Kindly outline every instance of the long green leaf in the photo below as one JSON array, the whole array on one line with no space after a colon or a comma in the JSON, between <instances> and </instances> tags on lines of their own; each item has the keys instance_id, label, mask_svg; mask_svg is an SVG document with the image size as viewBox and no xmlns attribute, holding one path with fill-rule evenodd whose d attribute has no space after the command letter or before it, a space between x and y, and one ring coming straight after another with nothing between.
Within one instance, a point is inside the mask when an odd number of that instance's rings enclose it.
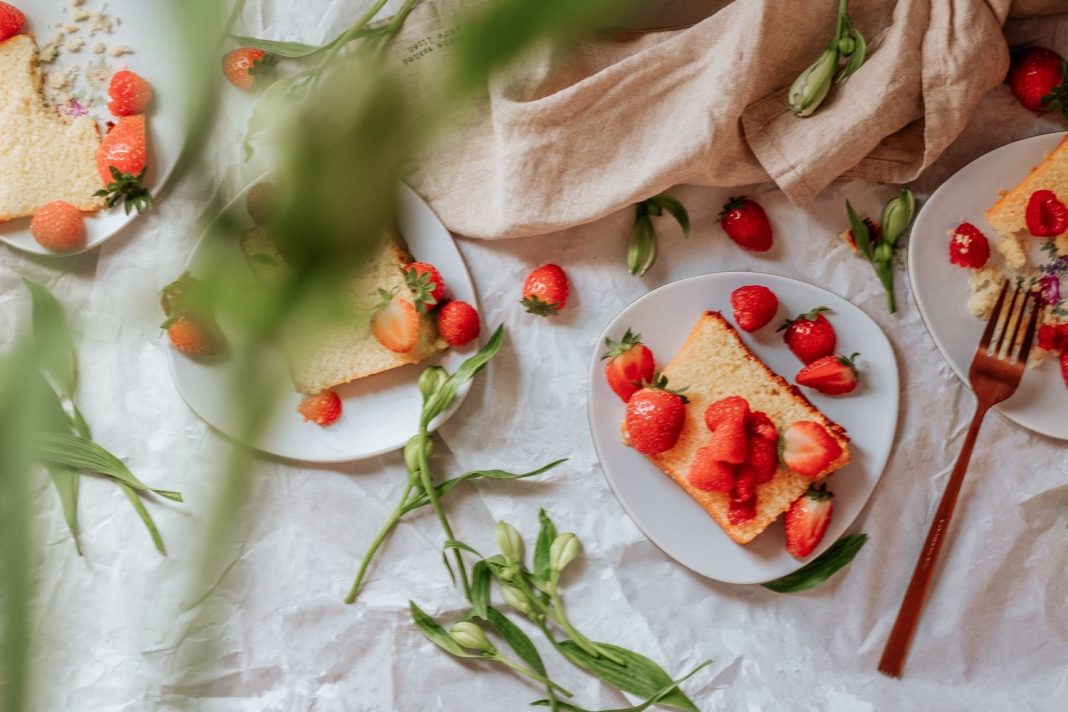
<instances>
[{"instance_id":1,"label":"long green leaf","mask_svg":"<svg viewBox=\"0 0 1068 712\"><path fill-rule=\"evenodd\" d=\"M488 565L483 561L478 561L472 569L472 575L470 597L470 601L476 615L485 620L489 619L490 590L493 577Z\"/></svg>"},{"instance_id":2,"label":"long green leaf","mask_svg":"<svg viewBox=\"0 0 1068 712\"><path fill-rule=\"evenodd\" d=\"M517 626L503 614L493 607L488 607L486 619L502 639L515 653L522 660L536 672L543 676L548 677L542 657L531 639ZM546 702L554 711L559 709L558 701L552 687L547 685L546 689L549 698Z\"/></svg>"},{"instance_id":3,"label":"long green leaf","mask_svg":"<svg viewBox=\"0 0 1068 712\"><path fill-rule=\"evenodd\" d=\"M37 282L24 278L25 283L31 295L33 307L32 312L32 321L35 339L39 342L40 368L60 393L68 398L72 397L76 386L77 377L73 344L62 306L49 290Z\"/></svg>"},{"instance_id":4,"label":"long green leaf","mask_svg":"<svg viewBox=\"0 0 1068 712\"><path fill-rule=\"evenodd\" d=\"M674 217L679 224L684 236L688 237L690 233L690 221L687 209L682 203L672 196L665 194L660 194L650 199L665 210Z\"/></svg>"},{"instance_id":5,"label":"long green leaf","mask_svg":"<svg viewBox=\"0 0 1068 712\"><path fill-rule=\"evenodd\" d=\"M481 478L503 480L517 480L537 476L553 468L566 461L566 459L559 459L533 471L522 473L512 473L501 470L480 470L472 471L445 481L434 487L439 499L464 481ZM424 492L413 499L403 508L403 515L414 510L427 505L429 501Z\"/></svg>"},{"instance_id":6,"label":"long green leaf","mask_svg":"<svg viewBox=\"0 0 1068 712\"><path fill-rule=\"evenodd\" d=\"M852 233L858 249L862 256L871 261L873 256L869 233L867 226L859 217L847 199L846 206Z\"/></svg>"},{"instance_id":7,"label":"long green leaf","mask_svg":"<svg viewBox=\"0 0 1068 712\"><path fill-rule=\"evenodd\" d=\"M487 342L478 352L464 361L454 373L444 380L425 402L422 417L422 424L425 428L432 420L449 407L461 386L472 379L498 352L503 342L504 334L504 327L500 324Z\"/></svg>"},{"instance_id":8,"label":"long green leaf","mask_svg":"<svg viewBox=\"0 0 1068 712\"><path fill-rule=\"evenodd\" d=\"M539 509L539 532L536 542L533 563L534 568L533 572L535 577L542 580L548 580L550 573L550 553L552 544L556 537L557 532L554 524L547 514L544 509Z\"/></svg>"},{"instance_id":9,"label":"long green leaf","mask_svg":"<svg viewBox=\"0 0 1068 712\"><path fill-rule=\"evenodd\" d=\"M309 57L328 49L332 45L328 44L321 46L292 41L280 41L241 35L231 35L232 39L241 46L257 48L279 57L294 59Z\"/></svg>"},{"instance_id":10,"label":"long green leaf","mask_svg":"<svg viewBox=\"0 0 1068 712\"><path fill-rule=\"evenodd\" d=\"M782 593L793 593L810 589L820 584L840 569L850 563L868 539L867 534L862 533L839 539L821 555L797 571L781 578L762 584L765 588Z\"/></svg>"},{"instance_id":11,"label":"long green leaf","mask_svg":"<svg viewBox=\"0 0 1068 712\"><path fill-rule=\"evenodd\" d=\"M635 652L614 645L598 642L596 645L607 650L625 661L625 665L620 665L603 656L596 657L592 656L571 640L559 641L558 649L570 662L592 674L613 687L639 696L645 699L653 698L664 689L673 685L671 677L655 662ZM659 703L690 712L698 712L697 706L679 689L673 689L659 699Z\"/></svg>"},{"instance_id":12,"label":"long green leaf","mask_svg":"<svg viewBox=\"0 0 1068 712\"><path fill-rule=\"evenodd\" d=\"M183 501L181 494L174 491L154 489L141 482L126 466L123 462L95 442L79 435L60 433L35 433L30 437L31 448L41 460L47 463L62 465L103 475L144 494L153 493L170 500L178 502Z\"/></svg>"},{"instance_id":13,"label":"long green leaf","mask_svg":"<svg viewBox=\"0 0 1068 712\"><path fill-rule=\"evenodd\" d=\"M116 483L126 496L148 531L157 551L161 554L166 555L166 549L161 535L153 519L145 507L143 502L137 490L123 482L120 481Z\"/></svg>"},{"instance_id":14,"label":"long green leaf","mask_svg":"<svg viewBox=\"0 0 1068 712\"><path fill-rule=\"evenodd\" d=\"M679 692L678 686L705 667L711 664L711 660L706 660L681 677L662 688L638 705L624 708L616 708L608 710L602 710L597 712L643 712L655 704L667 704L666 699L674 692ZM573 712L593 712L564 701L558 701L559 708ZM531 704L535 706L547 706L551 704L551 700L538 700Z\"/></svg>"},{"instance_id":15,"label":"long green leaf","mask_svg":"<svg viewBox=\"0 0 1068 712\"><path fill-rule=\"evenodd\" d=\"M79 472L68 467L53 465L48 465L47 470L61 502L63 517L74 540L77 552L79 556L83 555L80 539L80 530L77 515L77 509L80 479Z\"/></svg>"}]
</instances>

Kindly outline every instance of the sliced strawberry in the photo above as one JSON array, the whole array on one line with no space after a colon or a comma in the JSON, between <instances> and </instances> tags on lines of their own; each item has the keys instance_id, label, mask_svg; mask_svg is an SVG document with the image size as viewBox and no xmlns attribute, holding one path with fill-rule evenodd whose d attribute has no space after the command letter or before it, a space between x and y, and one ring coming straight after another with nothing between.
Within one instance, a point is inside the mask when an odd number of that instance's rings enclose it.
<instances>
[{"instance_id":1,"label":"sliced strawberry","mask_svg":"<svg viewBox=\"0 0 1068 712\"><path fill-rule=\"evenodd\" d=\"M1062 377L1064 380L1067 387L1068 385L1068 351L1066 351L1061 354L1060 359L1060 368Z\"/></svg>"},{"instance_id":2,"label":"sliced strawberry","mask_svg":"<svg viewBox=\"0 0 1068 712\"><path fill-rule=\"evenodd\" d=\"M747 456L747 436L743 420L731 420L721 422L711 436L708 447L713 457L719 461L737 465L743 463Z\"/></svg>"},{"instance_id":3,"label":"sliced strawberry","mask_svg":"<svg viewBox=\"0 0 1068 712\"><path fill-rule=\"evenodd\" d=\"M734 313L735 322L743 331L752 332L760 329L771 322L778 310L779 304L777 297L769 288L761 285L747 285L735 289L730 296L730 300Z\"/></svg>"},{"instance_id":4,"label":"sliced strawberry","mask_svg":"<svg viewBox=\"0 0 1068 712\"><path fill-rule=\"evenodd\" d=\"M730 524L737 526L754 519L756 515L755 507L753 502L745 501L736 501L732 499L729 504L728 509L728 520Z\"/></svg>"},{"instance_id":5,"label":"sliced strawberry","mask_svg":"<svg viewBox=\"0 0 1068 712\"><path fill-rule=\"evenodd\" d=\"M1026 208L1025 217L1028 230L1032 235L1040 237L1052 237L1062 235L1068 228L1068 208L1051 190L1038 190L1031 195Z\"/></svg>"},{"instance_id":6,"label":"sliced strawberry","mask_svg":"<svg viewBox=\"0 0 1068 712\"><path fill-rule=\"evenodd\" d=\"M778 431L774 423L766 413L761 411L752 411L746 415L745 422L747 431L750 435L778 444Z\"/></svg>"},{"instance_id":7,"label":"sliced strawberry","mask_svg":"<svg viewBox=\"0 0 1068 712\"><path fill-rule=\"evenodd\" d=\"M734 487L735 475L735 466L717 460L711 448L706 446L698 449L690 466L687 476L689 483L700 490L730 493Z\"/></svg>"},{"instance_id":8,"label":"sliced strawberry","mask_svg":"<svg viewBox=\"0 0 1068 712\"><path fill-rule=\"evenodd\" d=\"M601 359L608 361L605 365L606 378L611 389L625 402L643 385L652 381L655 371L655 364L653 354L641 341L641 335L633 333L628 327L621 341L614 341L606 337L605 341L606 351Z\"/></svg>"},{"instance_id":9,"label":"sliced strawberry","mask_svg":"<svg viewBox=\"0 0 1068 712\"><path fill-rule=\"evenodd\" d=\"M796 558L800 559L806 557L813 552L823 538L833 514L833 494L826 490L826 484L819 487L810 486L806 493L795 501L787 512L784 519L787 551Z\"/></svg>"},{"instance_id":10,"label":"sliced strawberry","mask_svg":"<svg viewBox=\"0 0 1068 712\"><path fill-rule=\"evenodd\" d=\"M756 487L757 483L753 473L744 469L738 471L731 494L732 501L755 505L756 499Z\"/></svg>"},{"instance_id":11,"label":"sliced strawberry","mask_svg":"<svg viewBox=\"0 0 1068 712\"><path fill-rule=\"evenodd\" d=\"M784 432L782 458L785 465L802 476L812 478L824 473L841 455L842 449L822 425L811 421L797 421Z\"/></svg>"},{"instance_id":12,"label":"sliced strawberry","mask_svg":"<svg viewBox=\"0 0 1068 712\"><path fill-rule=\"evenodd\" d=\"M306 421L310 421L321 426L328 426L337 421L342 412L342 403L337 393L331 390L326 390L316 394L308 396L300 403L298 410Z\"/></svg>"},{"instance_id":13,"label":"sliced strawberry","mask_svg":"<svg viewBox=\"0 0 1068 712\"><path fill-rule=\"evenodd\" d=\"M1054 325L1044 325L1038 330L1037 337L1037 344L1040 348L1057 353L1064 351L1068 346L1068 323Z\"/></svg>"},{"instance_id":14,"label":"sliced strawberry","mask_svg":"<svg viewBox=\"0 0 1068 712\"><path fill-rule=\"evenodd\" d=\"M746 418L750 412L748 402L740 396L730 396L719 400L709 405L705 412L705 423L710 431L714 431L722 422L736 422L744 425Z\"/></svg>"},{"instance_id":15,"label":"sliced strawberry","mask_svg":"<svg viewBox=\"0 0 1068 712\"><path fill-rule=\"evenodd\" d=\"M756 484L762 484L771 480L775 475L779 466L777 442L768 440L761 437L750 437L747 444L747 456L739 471L739 477L751 476Z\"/></svg>"},{"instance_id":16,"label":"sliced strawberry","mask_svg":"<svg viewBox=\"0 0 1068 712\"><path fill-rule=\"evenodd\" d=\"M856 388L858 380L855 360L859 353L854 353L848 357L840 355L823 357L805 366L797 375L795 379L798 384L813 388L822 393L830 395L840 395L852 392Z\"/></svg>"},{"instance_id":17,"label":"sliced strawberry","mask_svg":"<svg viewBox=\"0 0 1068 712\"><path fill-rule=\"evenodd\" d=\"M378 341L386 348L397 353L409 353L419 341L420 323L420 316L413 303L383 290L378 290L383 301L373 315L371 323L372 332Z\"/></svg>"}]
</instances>

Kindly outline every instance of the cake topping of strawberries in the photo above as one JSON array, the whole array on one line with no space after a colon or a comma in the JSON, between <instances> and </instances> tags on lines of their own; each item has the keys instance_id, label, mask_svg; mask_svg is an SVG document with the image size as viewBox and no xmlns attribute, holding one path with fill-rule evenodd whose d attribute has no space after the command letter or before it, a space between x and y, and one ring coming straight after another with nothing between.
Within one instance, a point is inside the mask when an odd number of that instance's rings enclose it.
<instances>
[{"instance_id":1,"label":"cake topping of strawberries","mask_svg":"<svg viewBox=\"0 0 1068 712\"><path fill-rule=\"evenodd\" d=\"M762 411L751 411L746 416L745 422L747 430L752 436L761 438L776 444L778 443L778 431L774 423L766 413Z\"/></svg>"},{"instance_id":2,"label":"cake topping of strawberries","mask_svg":"<svg viewBox=\"0 0 1068 712\"><path fill-rule=\"evenodd\" d=\"M437 312L437 325L439 334L449 345L459 347L465 345L478 337L481 327L480 319L477 311L469 303L458 300L452 300L445 303Z\"/></svg>"},{"instance_id":3,"label":"cake topping of strawberries","mask_svg":"<svg viewBox=\"0 0 1068 712\"><path fill-rule=\"evenodd\" d=\"M711 431L715 431L720 424L726 421L737 421L743 424L750 411L749 405L746 399L740 396L728 396L709 405L705 412L705 419L706 427Z\"/></svg>"},{"instance_id":4,"label":"cake topping of strawberries","mask_svg":"<svg viewBox=\"0 0 1068 712\"><path fill-rule=\"evenodd\" d=\"M277 61L275 57L258 48L242 47L228 52L224 57L222 62L224 75L230 83L243 91L249 92L261 88L272 79Z\"/></svg>"},{"instance_id":5,"label":"cake topping of strawberries","mask_svg":"<svg viewBox=\"0 0 1068 712\"><path fill-rule=\"evenodd\" d=\"M414 296L417 309L420 313L424 313L435 308L443 300L445 293L445 283L439 271L433 265L423 262L410 262L404 269L407 286L412 290Z\"/></svg>"},{"instance_id":6,"label":"cake topping of strawberries","mask_svg":"<svg viewBox=\"0 0 1068 712\"><path fill-rule=\"evenodd\" d=\"M854 353L848 357L842 355L826 356L806 365L797 375L795 380L798 384L813 388L822 393L830 395L841 395L854 391L857 385L858 377L855 360L859 353Z\"/></svg>"},{"instance_id":7,"label":"cake topping of strawberries","mask_svg":"<svg viewBox=\"0 0 1068 712\"><path fill-rule=\"evenodd\" d=\"M745 461L747 453L746 417L750 412L748 403L743 397L731 396L712 403L706 410L705 415L706 426L713 432L708 446L718 460L732 464L740 464Z\"/></svg>"},{"instance_id":8,"label":"cake topping of strawberries","mask_svg":"<svg viewBox=\"0 0 1068 712\"><path fill-rule=\"evenodd\" d=\"M611 389L625 402L644 385L652 381L655 370L655 363L652 351L641 342L641 335L633 332L628 328L620 341L614 341L606 336L605 343L606 350L601 359L606 360L605 369L606 378Z\"/></svg>"},{"instance_id":9,"label":"cake topping of strawberries","mask_svg":"<svg viewBox=\"0 0 1068 712\"><path fill-rule=\"evenodd\" d=\"M0 41L4 41L19 33L25 22L25 16L19 9L8 3L4 2L0 2Z\"/></svg>"},{"instance_id":10,"label":"cake topping of strawberries","mask_svg":"<svg viewBox=\"0 0 1068 712\"><path fill-rule=\"evenodd\" d=\"M801 559L811 554L823 539L833 513L833 494L827 490L825 484L817 488L811 485L806 493L795 501L787 512L784 520L787 551L796 558Z\"/></svg>"},{"instance_id":11,"label":"cake topping of strawberries","mask_svg":"<svg viewBox=\"0 0 1068 712\"><path fill-rule=\"evenodd\" d=\"M771 322L778 310L779 304L777 297L769 288L761 285L748 285L737 288L731 293L730 300L734 313L735 322L743 331L752 332L760 329Z\"/></svg>"},{"instance_id":12,"label":"cake topping of strawberries","mask_svg":"<svg viewBox=\"0 0 1068 712\"><path fill-rule=\"evenodd\" d=\"M318 425L325 427L330 425L337 421L342 412L342 403L337 393L332 390L326 390L319 393L307 396L298 406L298 410L305 420L313 422Z\"/></svg>"},{"instance_id":13,"label":"cake topping of strawberries","mask_svg":"<svg viewBox=\"0 0 1068 712\"><path fill-rule=\"evenodd\" d=\"M525 280L522 293L521 303L529 313L541 316L550 316L558 314L566 305L569 294L569 282L565 272L557 265L549 263L533 270Z\"/></svg>"},{"instance_id":14,"label":"cake topping of strawberries","mask_svg":"<svg viewBox=\"0 0 1068 712\"><path fill-rule=\"evenodd\" d=\"M626 437L629 442L637 451L648 455L666 451L675 446L685 423L685 409L688 401L681 391L686 389L669 390L667 379L662 375L654 376L652 383L633 394L627 402L625 419Z\"/></svg>"},{"instance_id":15,"label":"cake topping of strawberries","mask_svg":"<svg viewBox=\"0 0 1068 712\"><path fill-rule=\"evenodd\" d=\"M747 501L737 501L733 499L729 502L728 511L728 520L730 524L737 526L745 523L755 518L756 512L754 504Z\"/></svg>"},{"instance_id":16,"label":"cake topping of strawberries","mask_svg":"<svg viewBox=\"0 0 1068 712\"><path fill-rule=\"evenodd\" d=\"M1061 352L1068 348L1068 323L1052 325L1047 324L1040 327L1037 333L1037 343L1040 348L1057 353Z\"/></svg>"},{"instance_id":17,"label":"cake topping of strawberries","mask_svg":"<svg viewBox=\"0 0 1068 712\"><path fill-rule=\"evenodd\" d=\"M833 354L836 344L836 332L823 313L831 310L824 306L820 306L783 323L778 330L784 332L784 341L793 353L803 362L807 364L826 356Z\"/></svg>"},{"instance_id":18,"label":"cake topping of strawberries","mask_svg":"<svg viewBox=\"0 0 1068 712\"><path fill-rule=\"evenodd\" d=\"M151 88L147 81L132 71L126 70L120 70L112 76L108 90L108 94L111 100L108 104L108 108L113 116L125 116L144 113L152 99L153 93Z\"/></svg>"},{"instance_id":19,"label":"cake topping of strawberries","mask_svg":"<svg viewBox=\"0 0 1068 712\"><path fill-rule=\"evenodd\" d=\"M824 427L818 423L810 421L797 421L786 430L783 437L782 459L785 465L802 476L811 478L822 474L842 455L842 448Z\"/></svg>"},{"instance_id":20,"label":"cake topping of strawberries","mask_svg":"<svg viewBox=\"0 0 1068 712\"><path fill-rule=\"evenodd\" d=\"M743 196L730 198L723 208L719 216L721 225L731 239L746 250L764 252L771 248L773 241L773 233L769 219L761 206L749 198Z\"/></svg>"},{"instance_id":21,"label":"cake topping of strawberries","mask_svg":"<svg viewBox=\"0 0 1068 712\"><path fill-rule=\"evenodd\" d=\"M1067 387L1068 385L1068 349L1067 351L1062 352L1059 359L1060 363L1060 368L1062 377L1064 380Z\"/></svg>"},{"instance_id":22,"label":"cake topping of strawberries","mask_svg":"<svg viewBox=\"0 0 1068 712\"><path fill-rule=\"evenodd\" d=\"M698 449L690 466L687 476L690 483L695 487L702 490L729 493L733 490L736 473L736 468L730 464L718 460L710 447L706 446Z\"/></svg>"},{"instance_id":23,"label":"cake topping of strawberries","mask_svg":"<svg viewBox=\"0 0 1068 712\"><path fill-rule=\"evenodd\" d=\"M747 454L745 462L741 466L738 476L751 475L756 485L772 480L779 467L777 440L770 440L750 434L747 443Z\"/></svg>"},{"instance_id":24,"label":"cake topping of strawberries","mask_svg":"<svg viewBox=\"0 0 1068 712\"><path fill-rule=\"evenodd\" d=\"M372 332L381 345L395 353L407 353L413 350L419 341L420 317L412 302L386 290L378 289L380 300L371 321Z\"/></svg>"},{"instance_id":25,"label":"cake topping of strawberries","mask_svg":"<svg viewBox=\"0 0 1068 712\"><path fill-rule=\"evenodd\" d=\"M990 255L989 241L983 233L971 223L965 222L959 225L950 233L949 252L951 263L967 268L980 269L985 265Z\"/></svg>"},{"instance_id":26,"label":"cake topping of strawberries","mask_svg":"<svg viewBox=\"0 0 1068 712\"><path fill-rule=\"evenodd\" d=\"M1025 219L1029 232L1036 237L1054 237L1063 234L1068 228L1068 207L1057 198L1056 194L1049 190L1038 190L1033 193L1028 202L1025 213Z\"/></svg>"}]
</instances>

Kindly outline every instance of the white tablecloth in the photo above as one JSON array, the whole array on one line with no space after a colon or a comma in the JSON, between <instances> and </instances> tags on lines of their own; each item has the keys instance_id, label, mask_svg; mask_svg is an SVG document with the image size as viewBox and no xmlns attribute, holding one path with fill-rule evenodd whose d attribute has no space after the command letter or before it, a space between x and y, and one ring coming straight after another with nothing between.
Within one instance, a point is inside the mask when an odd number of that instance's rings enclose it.
<instances>
[{"instance_id":1,"label":"white tablecloth","mask_svg":"<svg viewBox=\"0 0 1068 712\"><path fill-rule=\"evenodd\" d=\"M757 186L747 192L765 206L776 229L776 248L764 256L744 252L724 237L715 220L727 192L683 187L673 192L690 208L695 233L685 242L669 219L661 221L661 258L645 279L632 278L623 267L630 212L554 235L497 243L457 240L477 283L486 325L507 324L509 341L441 434L434 469L447 474L485 466L522 470L563 455L569 462L539 481L464 485L448 502L461 539L492 550L492 523L505 518L533 536L539 506L585 542L584 562L565 581L571 615L591 637L635 648L677 673L708 657L716 662L685 685L702 710L1063 710L1068 699L1068 468L1065 444L1030 434L995 414L985 423L947 550L902 682L883 678L874 668L970 416L974 399L934 349L899 272L900 315L888 316L874 273L837 242L845 198L874 213L894 188L856 183L836 185L804 210L791 207L778 192ZM441 564L441 532L429 512L409 517L384 548L356 606L341 603L362 552L404 485L404 467L399 453L339 467L301 467L264 458L257 461L247 523L237 540L218 543L232 563L210 591L187 592L184 577L229 445L188 411L170 382L156 291L175 276L197 236L196 221L210 190L233 195L257 168L241 168L237 145L249 101L229 91L209 159L217 186L188 181L170 187L153 210L101 249L58 266L4 249L0 264L0 338L7 343L29 304L18 277L26 273L48 284L66 304L78 337L82 381L78 399L99 441L120 455L146 483L183 491L186 505L150 504L171 553L160 557L117 487L86 477L80 506L86 557L77 557L50 485L38 482L43 530L34 644L35 710L317 710L520 710L543 692L498 668L460 662L433 648L409 623L409 597L433 615L450 616L464 603ZM734 269L769 271L812 281L850 298L883 325L897 350L903 393L897 448L872 499L852 528L872 536L853 564L825 585L797 596L707 581L676 564L646 540L618 506L601 474L585 421L586 370L602 326L622 307L651 288L688 275ZM1065 128L1061 120L1029 114L1001 86L992 92L961 138L915 187L921 198L970 159L1016 138ZM325 10L280 1L248 4L246 30L318 42L352 20L361 2L318 2ZM574 299L560 318L543 320L525 314L517 304L520 279L529 269L550 259L566 268L573 282ZM543 646L551 672L585 707L621 706L622 701ZM1068 52L1068 22L1016 25L1012 33ZM196 607L209 606L226 614L205 627ZM203 659L198 641L216 638L216 659Z\"/></svg>"}]
</instances>

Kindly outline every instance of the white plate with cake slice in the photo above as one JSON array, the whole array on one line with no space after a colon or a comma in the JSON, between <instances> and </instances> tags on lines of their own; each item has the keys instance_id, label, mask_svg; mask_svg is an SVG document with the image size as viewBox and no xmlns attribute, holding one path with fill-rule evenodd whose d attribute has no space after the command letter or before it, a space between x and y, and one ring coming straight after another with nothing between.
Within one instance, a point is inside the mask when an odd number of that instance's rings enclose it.
<instances>
[{"instance_id":1,"label":"white plate with cake slice","mask_svg":"<svg viewBox=\"0 0 1068 712\"><path fill-rule=\"evenodd\" d=\"M746 584L767 582L793 572L824 551L845 532L864 506L880 477L894 442L899 394L897 366L891 344L877 324L856 306L823 288L781 276L741 271L696 276L657 288L632 303L609 323L598 345L607 337L617 341L630 327L654 353L658 370L667 368L689 337L696 324L711 320L705 312L720 312L725 322L714 316L720 338L734 345L721 351L709 345L707 355L689 348L685 353L707 359L708 376L691 376L700 383L669 382L669 387L688 387L693 395L687 408L687 422L676 448L693 447L694 438L706 437L703 412L709 401L729 395L744 395L756 409L769 411L773 421L800 418L818 422L821 416L846 430L850 463L822 480L834 494L834 513L821 543L801 561L787 553L781 515L746 544L736 543L710 513L716 505L701 504L648 458L624 443L621 431L627 405L608 387L600 348L592 355L589 374L589 422L604 474L618 500L637 525L663 551L697 573L722 582ZM851 394L828 397L805 387L796 392L790 385L803 365L775 329L786 319L820 306L831 309L826 316L837 332L838 352L858 353L859 386ZM778 296L780 310L770 324L751 334L735 329L730 293L743 285L764 285ZM797 475L781 465L772 480L756 487L757 509L796 485ZM678 361L673 365L675 373L704 374L703 367L684 369ZM745 386L732 383L731 373L745 373ZM763 366L749 359L736 357L750 352ZM780 433L792 423L774 422ZM755 378L765 379L754 389Z\"/></svg>"},{"instance_id":2,"label":"white plate with cake slice","mask_svg":"<svg viewBox=\"0 0 1068 712\"><path fill-rule=\"evenodd\" d=\"M341 463L375 456L401 448L417 431L422 403L417 380L425 367L437 363L451 372L478 350L480 340L488 337L484 323L480 337L460 348L454 347L416 363L409 363L332 388L340 398L343 412L335 422L325 427L305 420L297 410L305 396L296 391L290 364L280 348L269 347L260 352L258 383L276 390L275 407L268 412L258 436L250 444L262 452L293 460L320 463ZM231 350L213 358L190 357L174 349L163 332L160 345L167 350L171 375L182 398L199 417L228 437L241 441L247 402L239 396L242 374ZM446 284L446 298L462 300L478 308L477 296L465 263L451 235L427 204L405 185L398 192L397 227L413 258L436 266ZM175 271L175 277L184 270L195 276L204 274L213 265L226 265L227 279L240 290L264 289L252 267L263 254L245 252L234 230L209 230L196 245L184 268ZM246 236L253 226L245 198L251 185L224 208L222 216ZM453 405L430 424L435 430L460 406L469 388L469 382L461 388ZM230 340L238 330L222 322L221 330Z\"/></svg>"},{"instance_id":3,"label":"white plate with cake slice","mask_svg":"<svg viewBox=\"0 0 1068 712\"><path fill-rule=\"evenodd\" d=\"M973 271L952 264L949 259L949 233L962 222L971 222L990 239L991 252L986 268L1000 272L1006 261L998 247L1000 240L997 232L983 215L998 200L1001 192L1011 189L1027 177L1066 136L1064 132L1030 137L998 148L973 161L944 182L923 205L912 228L908 251L908 272L913 293L922 318L935 344L958 377L966 384L968 371L986 321L971 313L968 307ZM1061 375L1057 358L1047 357L1041 365L1026 371L1016 394L995 408L1010 420L1037 433L1068 441L1068 387ZM1031 265L1049 264L1051 258L1041 247L1047 242L1022 233L1013 240L1021 249ZM1062 311L1068 304L1063 298L1068 296L1068 250L1062 250L1063 269L1059 274ZM976 299L990 307L1003 281L1000 275L992 274L985 292L986 299ZM1068 191L1058 186L1059 198L1068 201Z\"/></svg>"},{"instance_id":4,"label":"white plate with cake slice","mask_svg":"<svg viewBox=\"0 0 1068 712\"><path fill-rule=\"evenodd\" d=\"M167 181L184 146L193 85L188 76L189 61L182 46L176 13L167 3L134 0L86 0L80 3L16 0L12 3L27 17L17 48L12 43L7 61L29 67L26 36L33 36L41 60L36 66L48 104L33 101L39 107L25 114L25 121L10 115L4 117L6 139L15 141L4 153L15 163L5 172L0 157L0 174L15 175L27 169L44 182L32 195L13 197L11 205L23 212L60 198L83 208L92 205L91 193L103 187L95 165L96 129L102 137L108 120L117 120L107 111L109 79L116 70L129 69L149 81L155 96L147 111L146 186L155 197ZM0 241L19 250L45 255L76 254L92 249L119 232L137 217L136 210L128 214L119 206L84 213L85 239L78 248L60 253L39 245L30 232L30 217L15 218L0 223ZM24 97L33 95L31 73L12 66L0 73L0 97L7 90ZM45 145L33 152L21 148L41 139ZM22 190L7 186L0 190L0 204L5 203L4 192ZM72 125L65 129L47 125L60 122ZM30 132L21 139L13 138L18 131ZM6 111L12 112L14 102L7 102ZM81 204L74 197L86 193ZM52 138L39 139L43 132ZM0 214L10 214L1 207Z\"/></svg>"}]
</instances>

